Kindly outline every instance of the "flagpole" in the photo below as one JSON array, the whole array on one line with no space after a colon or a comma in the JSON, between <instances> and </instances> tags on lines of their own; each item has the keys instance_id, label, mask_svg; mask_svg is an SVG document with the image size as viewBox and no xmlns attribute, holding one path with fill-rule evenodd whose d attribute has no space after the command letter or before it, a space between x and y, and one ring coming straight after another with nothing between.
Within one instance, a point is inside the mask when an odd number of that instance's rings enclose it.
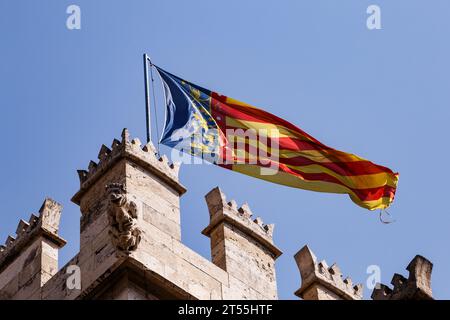
<instances>
[{"instance_id":1,"label":"flagpole","mask_svg":"<svg viewBox=\"0 0 450 320\"><path fill-rule=\"evenodd\" d=\"M145 88L146 111L146 125L147 143L151 141L151 136L150 117L150 104L149 89L148 72L148 68L149 64L147 63L151 60L147 54L144 54L143 57L144 68Z\"/></svg>"}]
</instances>

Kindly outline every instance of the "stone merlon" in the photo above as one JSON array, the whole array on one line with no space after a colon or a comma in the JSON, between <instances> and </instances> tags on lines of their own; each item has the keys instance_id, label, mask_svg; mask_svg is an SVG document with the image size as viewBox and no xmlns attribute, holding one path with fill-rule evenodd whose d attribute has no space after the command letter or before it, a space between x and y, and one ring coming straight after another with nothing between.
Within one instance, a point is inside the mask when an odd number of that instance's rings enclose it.
<instances>
[{"instance_id":1,"label":"stone merlon","mask_svg":"<svg viewBox=\"0 0 450 320\"><path fill-rule=\"evenodd\" d=\"M277 299L275 261L282 253L273 243L273 225L265 225L261 218L252 219L252 213L247 203L238 208L234 200L227 202L225 195L217 186L205 196L210 216L210 224L201 232L211 238L211 254L213 263L229 273L229 275L241 281L254 289L267 299Z\"/></svg>"},{"instance_id":2,"label":"stone merlon","mask_svg":"<svg viewBox=\"0 0 450 320\"><path fill-rule=\"evenodd\" d=\"M39 216L32 214L27 222L21 219L18 224L15 237L9 235L6 240L4 245L1 246L0 257L0 269L6 267L4 266L25 248L35 237L42 236L47 238L56 244L60 248L66 244L66 241L58 235L62 206L55 201L47 197L43 203L39 211Z\"/></svg>"},{"instance_id":3,"label":"stone merlon","mask_svg":"<svg viewBox=\"0 0 450 320\"><path fill-rule=\"evenodd\" d=\"M239 208L234 200L227 202L226 197L219 187L216 187L205 196L208 207L210 218L210 224L201 232L208 237L219 224L226 223L240 230L248 236L253 238L265 246L274 258L278 258L282 253L273 243L273 236L274 224L264 224L262 218L259 217L252 219L253 214L248 204L246 202Z\"/></svg>"},{"instance_id":4,"label":"stone merlon","mask_svg":"<svg viewBox=\"0 0 450 320\"><path fill-rule=\"evenodd\" d=\"M98 163L91 160L88 166L88 170L77 170L80 182L80 191L76 193L72 200L75 203L79 204L80 199L83 195L102 175L116 164L120 160L125 158L141 166L156 176L182 194L186 192L186 188L179 183L178 176L180 165L179 163L169 163L167 156L156 157L157 154L154 145L150 142L143 146L138 138L130 139L128 130L124 129L122 133L122 137L121 141L114 139L110 148L104 145L101 146L98 156Z\"/></svg>"},{"instance_id":5,"label":"stone merlon","mask_svg":"<svg viewBox=\"0 0 450 320\"><path fill-rule=\"evenodd\" d=\"M29 221L20 220L16 230L16 237L8 236L4 245L0 246L0 299L39 299L41 287L53 276L58 272L58 250L66 244L66 241L58 235L62 206L51 199L46 199L40 209L38 216L31 214Z\"/></svg>"}]
</instances>

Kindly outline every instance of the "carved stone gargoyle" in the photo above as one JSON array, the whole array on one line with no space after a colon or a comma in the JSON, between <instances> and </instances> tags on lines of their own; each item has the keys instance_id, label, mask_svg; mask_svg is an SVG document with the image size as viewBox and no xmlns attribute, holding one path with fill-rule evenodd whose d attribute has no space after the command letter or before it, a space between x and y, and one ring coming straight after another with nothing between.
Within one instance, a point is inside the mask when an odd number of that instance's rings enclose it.
<instances>
[{"instance_id":1,"label":"carved stone gargoyle","mask_svg":"<svg viewBox=\"0 0 450 320\"><path fill-rule=\"evenodd\" d=\"M136 221L138 217L137 206L134 202L127 199L125 185L118 183L112 183L106 186L109 199L108 213L109 217L110 227L111 227L110 232L114 245L120 250L124 251L126 253L136 250L141 238L141 230L136 225Z\"/></svg>"}]
</instances>

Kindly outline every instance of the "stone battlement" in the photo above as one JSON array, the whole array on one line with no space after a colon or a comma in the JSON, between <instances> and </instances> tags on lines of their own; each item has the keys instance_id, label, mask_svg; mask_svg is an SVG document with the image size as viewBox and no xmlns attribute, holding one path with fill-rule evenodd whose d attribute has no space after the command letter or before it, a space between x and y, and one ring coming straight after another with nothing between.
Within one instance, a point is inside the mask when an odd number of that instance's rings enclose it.
<instances>
[{"instance_id":1,"label":"stone battlement","mask_svg":"<svg viewBox=\"0 0 450 320\"><path fill-rule=\"evenodd\" d=\"M123 129L121 141L114 139L110 149L103 144L99 151L98 158L99 162L90 161L87 170L77 170L80 182L80 190L72 199L75 203L79 202L79 199L89 187L93 184L120 159L126 158L144 167L148 170L154 173L165 182L177 189L181 194L187 190L179 184L178 175L180 163L170 163L166 155L158 156L155 148L152 142L147 143L143 147L141 141L137 138L131 139L128 130Z\"/></svg>"},{"instance_id":2,"label":"stone battlement","mask_svg":"<svg viewBox=\"0 0 450 320\"><path fill-rule=\"evenodd\" d=\"M239 209L235 200L227 201L225 194L221 191L219 187L216 187L205 196L207 202L210 215L210 225L202 231L203 234L209 236L214 228L221 223L225 222L239 229L246 234L254 238L267 246L276 259L282 253L273 244L273 236L274 224L264 224L262 218L258 217L252 220L253 214L248 204L244 203Z\"/></svg>"},{"instance_id":3,"label":"stone battlement","mask_svg":"<svg viewBox=\"0 0 450 320\"><path fill-rule=\"evenodd\" d=\"M0 245L0 299L72 300L83 299L243 299L265 300L278 298L275 262L282 252L274 243L274 224L264 224L262 218L255 216L247 203L239 207L234 200L229 200L218 186L206 194L205 198L209 213L209 223L201 233L210 238L211 259L206 259L183 244L181 238L180 197L187 191L178 178L180 165L169 162L167 156L159 156L151 142L143 146L137 138L131 140L128 130L123 129L121 141L114 139L110 148L101 145L97 162L90 161L87 170L78 170L80 187L71 200L80 207L80 249L62 269L58 269L58 251L67 242L58 234L62 205L47 198L36 215L32 214L29 220L19 220L15 236L8 236L4 245ZM302 282L301 287L295 294L303 299L318 300L360 300L363 296L362 284L354 285L349 277L344 278L336 263L329 267L325 261L319 261L306 245L295 256ZM418 255L407 268L410 273L408 279L396 274L392 281L393 289L382 285L372 293L373 299L430 299L432 263Z\"/></svg>"},{"instance_id":4,"label":"stone battlement","mask_svg":"<svg viewBox=\"0 0 450 320\"><path fill-rule=\"evenodd\" d=\"M62 206L55 201L47 197L43 203L39 211L39 215L32 214L28 220L28 222L22 219L19 222L16 231L16 236L9 235L6 240L4 245L0 245L0 270L6 267L7 264L25 248L29 245L32 240L39 236L42 236L50 239L61 248L66 244L66 241L58 235L59 225L62 208Z\"/></svg>"},{"instance_id":5,"label":"stone battlement","mask_svg":"<svg viewBox=\"0 0 450 320\"><path fill-rule=\"evenodd\" d=\"M363 288L362 284L353 285L352 281L350 277L343 278L342 272L336 263L329 267L324 259L319 262L314 254L309 248L308 246L305 246L294 256L300 271L302 280L302 286L295 294L304 299L317 300L330 298L335 299L358 300L362 299L363 295Z\"/></svg>"},{"instance_id":6,"label":"stone battlement","mask_svg":"<svg viewBox=\"0 0 450 320\"><path fill-rule=\"evenodd\" d=\"M375 300L432 300L431 276L433 265L429 260L419 255L417 255L409 264L406 269L409 271L408 279L399 274L394 274L391 283L394 287L392 289L383 284L379 284L374 290L371 297Z\"/></svg>"}]
</instances>

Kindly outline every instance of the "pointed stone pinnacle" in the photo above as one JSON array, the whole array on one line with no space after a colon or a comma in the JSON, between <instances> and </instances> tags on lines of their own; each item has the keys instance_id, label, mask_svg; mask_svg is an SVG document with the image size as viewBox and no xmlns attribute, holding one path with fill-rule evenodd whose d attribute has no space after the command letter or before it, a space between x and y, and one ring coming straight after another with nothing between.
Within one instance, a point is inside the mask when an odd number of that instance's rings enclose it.
<instances>
[{"instance_id":1,"label":"pointed stone pinnacle","mask_svg":"<svg viewBox=\"0 0 450 320\"><path fill-rule=\"evenodd\" d=\"M103 144L102 145L98 155L98 159L101 161L103 161L108 157L111 152L111 151L108 147Z\"/></svg>"},{"instance_id":2,"label":"pointed stone pinnacle","mask_svg":"<svg viewBox=\"0 0 450 320\"><path fill-rule=\"evenodd\" d=\"M88 174L89 173L85 170L77 170L77 171L79 178L81 184L86 181Z\"/></svg>"},{"instance_id":3,"label":"pointed stone pinnacle","mask_svg":"<svg viewBox=\"0 0 450 320\"><path fill-rule=\"evenodd\" d=\"M275 225L273 224L268 224L270 225L265 225L264 228L267 234L271 237L273 236L273 233Z\"/></svg>"},{"instance_id":4,"label":"pointed stone pinnacle","mask_svg":"<svg viewBox=\"0 0 450 320\"><path fill-rule=\"evenodd\" d=\"M228 202L228 205L233 209L237 210L237 204L235 200L232 200Z\"/></svg>"},{"instance_id":5,"label":"pointed stone pinnacle","mask_svg":"<svg viewBox=\"0 0 450 320\"><path fill-rule=\"evenodd\" d=\"M342 277L342 273L339 267L335 262L328 270L330 273L331 274L338 277Z\"/></svg>"},{"instance_id":6,"label":"pointed stone pinnacle","mask_svg":"<svg viewBox=\"0 0 450 320\"><path fill-rule=\"evenodd\" d=\"M129 132L127 128L124 128L121 135L122 139L122 143L128 142L130 140L130 136Z\"/></svg>"},{"instance_id":7,"label":"pointed stone pinnacle","mask_svg":"<svg viewBox=\"0 0 450 320\"><path fill-rule=\"evenodd\" d=\"M88 166L88 172L91 173L96 169L98 165L93 161L91 160Z\"/></svg>"},{"instance_id":8,"label":"pointed stone pinnacle","mask_svg":"<svg viewBox=\"0 0 450 320\"><path fill-rule=\"evenodd\" d=\"M28 222L30 226L32 226L37 222L39 218L35 215L33 214L32 213Z\"/></svg>"},{"instance_id":9,"label":"pointed stone pinnacle","mask_svg":"<svg viewBox=\"0 0 450 320\"><path fill-rule=\"evenodd\" d=\"M143 151L148 152L156 153L156 149L152 142L151 141L149 142L143 147Z\"/></svg>"},{"instance_id":10,"label":"pointed stone pinnacle","mask_svg":"<svg viewBox=\"0 0 450 320\"><path fill-rule=\"evenodd\" d=\"M5 242L6 247L7 247L13 244L15 240L15 237L14 237L10 235L9 234Z\"/></svg>"}]
</instances>

